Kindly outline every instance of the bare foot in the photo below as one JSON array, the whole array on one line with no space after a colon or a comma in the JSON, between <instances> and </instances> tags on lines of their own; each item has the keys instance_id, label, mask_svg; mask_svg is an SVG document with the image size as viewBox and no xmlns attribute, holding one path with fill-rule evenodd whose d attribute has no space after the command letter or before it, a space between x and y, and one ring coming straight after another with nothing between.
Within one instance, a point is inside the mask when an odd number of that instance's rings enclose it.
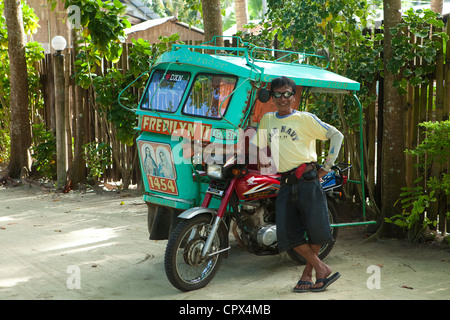
<instances>
[{"instance_id":1,"label":"bare foot","mask_svg":"<svg viewBox=\"0 0 450 320\"><path fill-rule=\"evenodd\" d=\"M323 264L322 268L321 268L318 270L316 270L316 280L319 279L324 279L328 277L332 273L332 269L328 266L329 265ZM318 289L322 287L324 285L323 282L319 282L315 281L317 282L312 286L310 287L313 289Z\"/></svg>"},{"instance_id":2,"label":"bare foot","mask_svg":"<svg viewBox=\"0 0 450 320\"><path fill-rule=\"evenodd\" d=\"M311 264L307 263L304 270L302 275L296 286L294 287L294 291L300 292L304 291L308 291L312 286L313 285L312 278L312 274L313 268Z\"/></svg>"},{"instance_id":3,"label":"bare foot","mask_svg":"<svg viewBox=\"0 0 450 320\"><path fill-rule=\"evenodd\" d=\"M307 280L302 280L300 279L297 284L294 288L294 292L306 292L310 290L313 284L311 281Z\"/></svg>"}]
</instances>

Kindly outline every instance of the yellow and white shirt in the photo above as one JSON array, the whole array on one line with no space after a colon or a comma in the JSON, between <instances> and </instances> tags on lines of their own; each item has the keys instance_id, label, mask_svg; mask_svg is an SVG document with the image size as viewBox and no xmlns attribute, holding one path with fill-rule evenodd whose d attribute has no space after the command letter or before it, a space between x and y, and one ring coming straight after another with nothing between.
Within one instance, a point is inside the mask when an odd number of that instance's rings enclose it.
<instances>
[{"instance_id":1,"label":"yellow and white shirt","mask_svg":"<svg viewBox=\"0 0 450 320\"><path fill-rule=\"evenodd\" d=\"M271 155L275 163L278 172L282 173L293 169L304 163L317 162L316 144L316 140L328 140L337 132L340 137L339 143L332 143L327 161L331 161L330 169L337 156L341 145L343 136L336 128L322 121L313 114L294 110L291 114L284 116L279 116L277 112L270 112L265 114L260 121L257 132L250 142L261 148L269 146L271 151Z\"/></svg>"}]
</instances>

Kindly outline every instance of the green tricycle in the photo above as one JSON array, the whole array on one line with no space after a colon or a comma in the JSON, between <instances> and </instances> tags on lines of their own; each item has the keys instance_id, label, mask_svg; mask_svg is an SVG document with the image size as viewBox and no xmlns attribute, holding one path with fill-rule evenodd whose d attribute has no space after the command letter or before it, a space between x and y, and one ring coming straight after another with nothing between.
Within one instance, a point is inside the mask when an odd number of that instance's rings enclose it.
<instances>
[{"instance_id":1,"label":"green tricycle","mask_svg":"<svg viewBox=\"0 0 450 320\"><path fill-rule=\"evenodd\" d=\"M280 174L268 171L258 156L252 158L249 143L263 114L276 109L268 89L273 79L282 76L290 77L297 86L296 100L301 111L305 110L308 96L313 93L340 94L352 94L359 107L361 144L362 140L362 108L355 93L361 89L359 83L326 70L328 61L326 52L312 54L258 47L233 36L233 47L216 46L218 36L211 41L198 45L175 44L170 51L161 55L152 66L144 94L135 112L138 118L137 128L140 132L137 142L144 189L143 198L148 206L148 227L151 240L168 240L165 256L165 268L168 279L177 288L184 291L199 289L209 283L218 270L223 258L227 257L230 247L230 234L234 235L237 243L257 255L278 254L274 204L280 185ZM375 223L370 221L339 224L336 207L340 189L348 181L344 173L352 166L339 163L321 182L327 196L330 221L335 240L340 226L346 225ZM319 256L322 260L331 250L333 244L322 246ZM300 264L306 261L293 250L289 250L288 255ZM363 153L360 145L361 172L363 172ZM361 187L364 200L364 179L361 173ZM363 216L365 221L365 205L363 200Z\"/></svg>"}]
</instances>

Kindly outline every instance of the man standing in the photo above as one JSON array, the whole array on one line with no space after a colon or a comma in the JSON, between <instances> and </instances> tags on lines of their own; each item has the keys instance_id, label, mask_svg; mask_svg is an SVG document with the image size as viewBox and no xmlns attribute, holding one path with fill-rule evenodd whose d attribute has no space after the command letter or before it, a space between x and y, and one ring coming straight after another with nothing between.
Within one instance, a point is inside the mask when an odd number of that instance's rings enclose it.
<instances>
[{"instance_id":1,"label":"man standing","mask_svg":"<svg viewBox=\"0 0 450 320\"><path fill-rule=\"evenodd\" d=\"M328 215L326 195L319 181L331 168L338 155L344 137L336 128L323 122L314 115L307 112L298 112L294 106L296 89L296 85L291 79L284 77L273 79L271 85L271 95L277 108L276 112L266 113L261 119L257 133L252 139L252 143L261 148L269 146L278 172L282 174L282 184L276 201L277 221L277 235L279 251L282 252L292 248L306 259L307 263L300 280L294 288L294 292L315 292L322 291L339 278L340 274L336 273L331 276L332 269L317 257L321 246L333 241ZM324 140L330 140L330 150L323 167L317 170L315 163L317 161L316 144L317 139ZM316 281L312 282L313 270L315 271Z\"/></svg>"}]
</instances>

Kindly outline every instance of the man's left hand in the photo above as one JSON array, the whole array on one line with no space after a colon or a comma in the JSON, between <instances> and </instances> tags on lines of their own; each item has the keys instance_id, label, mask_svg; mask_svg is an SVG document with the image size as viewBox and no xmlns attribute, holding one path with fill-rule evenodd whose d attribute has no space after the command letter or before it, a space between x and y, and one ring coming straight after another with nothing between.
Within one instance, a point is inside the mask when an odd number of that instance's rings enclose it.
<instances>
[{"instance_id":1,"label":"man's left hand","mask_svg":"<svg viewBox=\"0 0 450 320\"><path fill-rule=\"evenodd\" d=\"M323 179L321 178L324 177L327 173L328 175L328 172L322 168L321 167L318 171L319 180Z\"/></svg>"}]
</instances>

